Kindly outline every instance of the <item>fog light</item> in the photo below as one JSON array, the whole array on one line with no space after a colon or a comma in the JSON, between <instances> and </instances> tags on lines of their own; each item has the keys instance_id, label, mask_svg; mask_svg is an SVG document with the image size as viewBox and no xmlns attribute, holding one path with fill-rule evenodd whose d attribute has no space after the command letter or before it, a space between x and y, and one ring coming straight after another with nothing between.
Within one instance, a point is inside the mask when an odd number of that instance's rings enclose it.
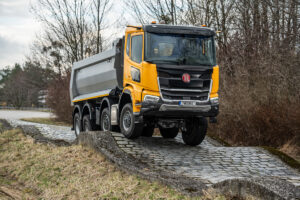
<instances>
[{"instance_id":1,"label":"fog light","mask_svg":"<svg viewBox=\"0 0 300 200\"><path fill-rule=\"evenodd\" d=\"M157 103L159 101L159 97L158 96L146 95L145 96L143 101L149 103Z\"/></svg>"},{"instance_id":2,"label":"fog light","mask_svg":"<svg viewBox=\"0 0 300 200\"><path fill-rule=\"evenodd\" d=\"M211 104L219 104L219 98L217 97L215 98L211 98L210 100Z\"/></svg>"}]
</instances>

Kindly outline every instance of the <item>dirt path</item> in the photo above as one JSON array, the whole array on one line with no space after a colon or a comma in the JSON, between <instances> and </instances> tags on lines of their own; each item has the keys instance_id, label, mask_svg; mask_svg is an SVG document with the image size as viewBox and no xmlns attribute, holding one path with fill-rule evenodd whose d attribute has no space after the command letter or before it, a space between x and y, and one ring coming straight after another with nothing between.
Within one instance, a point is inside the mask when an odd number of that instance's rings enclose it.
<instances>
[{"instance_id":1,"label":"dirt path","mask_svg":"<svg viewBox=\"0 0 300 200\"><path fill-rule=\"evenodd\" d=\"M7 119L13 119L30 118L49 118L53 116L51 113L47 112L29 111L10 110L9 110L0 110L0 118Z\"/></svg>"}]
</instances>

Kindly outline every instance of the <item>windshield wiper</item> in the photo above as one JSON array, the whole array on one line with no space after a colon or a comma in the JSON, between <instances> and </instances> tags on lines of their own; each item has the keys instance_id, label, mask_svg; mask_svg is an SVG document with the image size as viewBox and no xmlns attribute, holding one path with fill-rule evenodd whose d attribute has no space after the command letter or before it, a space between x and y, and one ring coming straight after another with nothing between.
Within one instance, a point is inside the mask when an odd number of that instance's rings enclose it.
<instances>
[{"instance_id":1,"label":"windshield wiper","mask_svg":"<svg viewBox=\"0 0 300 200\"><path fill-rule=\"evenodd\" d=\"M144 61L153 63L157 62L168 63L173 63L178 64L180 63L176 60L168 60L154 59L148 59Z\"/></svg>"}]
</instances>

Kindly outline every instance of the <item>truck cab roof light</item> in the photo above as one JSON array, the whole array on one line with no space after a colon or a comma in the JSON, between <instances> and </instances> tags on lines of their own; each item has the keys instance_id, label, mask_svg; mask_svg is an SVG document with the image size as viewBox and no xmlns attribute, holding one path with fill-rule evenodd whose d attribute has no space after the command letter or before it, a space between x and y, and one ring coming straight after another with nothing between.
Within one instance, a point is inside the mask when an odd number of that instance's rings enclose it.
<instances>
[{"instance_id":1,"label":"truck cab roof light","mask_svg":"<svg viewBox=\"0 0 300 200\"><path fill-rule=\"evenodd\" d=\"M143 28L139 26L127 25L127 27L135 28L139 30Z\"/></svg>"}]
</instances>

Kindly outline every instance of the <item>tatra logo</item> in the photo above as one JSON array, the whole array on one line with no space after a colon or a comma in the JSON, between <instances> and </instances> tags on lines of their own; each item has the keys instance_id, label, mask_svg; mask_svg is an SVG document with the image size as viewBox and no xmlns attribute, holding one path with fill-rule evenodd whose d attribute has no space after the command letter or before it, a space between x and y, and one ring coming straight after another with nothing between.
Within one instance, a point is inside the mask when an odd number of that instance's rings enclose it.
<instances>
[{"instance_id":1,"label":"tatra logo","mask_svg":"<svg viewBox=\"0 0 300 200\"><path fill-rule=\"evenodd\" d=\"M182 76L182 81L186 83L189 83L190 81L190 75L188 73L184 73Z\"/></svg>"}]
</instances>

